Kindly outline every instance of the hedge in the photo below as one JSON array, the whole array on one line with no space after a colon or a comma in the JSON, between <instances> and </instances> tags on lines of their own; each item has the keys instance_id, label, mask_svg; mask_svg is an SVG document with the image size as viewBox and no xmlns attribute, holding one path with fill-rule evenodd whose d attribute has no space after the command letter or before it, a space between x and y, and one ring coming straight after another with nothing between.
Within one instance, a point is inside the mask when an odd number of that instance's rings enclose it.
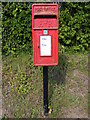
<instances>
[{"instance_id":1,"label":"hedge","mask_svg":"<svg viewBox=\"0 0 90 120\"><path fill-rule=\"evenodd\" d=\"M27 2L28 3L19 3L9 2L7 3L2 3L2 11L3 9L2 18L2 48L3 54L7 55L10 54L15 54L16 52L21 50L28 51L28 50L32 52L32 5ZM88 50L89 40L90 35L89 16L90 15L89 12L90 4L86 3L62 3L62 5L59 16L59 40L60 44L66 47L71 47L75 50L77 51L81 51Z\"/></svg>"}]
</instances>

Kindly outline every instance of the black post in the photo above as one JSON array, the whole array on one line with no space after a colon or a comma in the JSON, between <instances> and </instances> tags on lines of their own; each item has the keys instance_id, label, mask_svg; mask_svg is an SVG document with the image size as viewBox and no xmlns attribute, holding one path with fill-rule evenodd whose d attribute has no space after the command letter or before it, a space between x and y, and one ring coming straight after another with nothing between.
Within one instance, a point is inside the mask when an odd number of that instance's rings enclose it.
<instances>
[{"instance_id":1,"label":"black post","mask_svg":"<svg viewBox=\"0 0 90 120\"><path fill-rule=\"evenodd\" d=\"M48 114L48 66L44 66L43 69L43 97L44 111L44 115L47 116Z\"/></svg>"}]
</instances>

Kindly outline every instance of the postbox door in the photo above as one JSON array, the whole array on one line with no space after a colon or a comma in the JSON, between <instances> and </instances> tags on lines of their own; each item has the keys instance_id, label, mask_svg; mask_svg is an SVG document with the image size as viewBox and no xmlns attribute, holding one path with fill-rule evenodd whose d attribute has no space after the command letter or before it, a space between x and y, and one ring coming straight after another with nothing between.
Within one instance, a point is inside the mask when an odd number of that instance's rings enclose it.
<instances>
[{"instance_id":1,"label":"postbox door","mask_svg":"<svg viewBox=\"0 0 90 120\"><path fill-rule=\"evenodd\" d=\"M56 61L57 49L57 45L56 45L58 41L55 40L57 40L56 36L57 32L56 30L48 30L48 34L46 35L43 34L43 30L36 30L34 35L35 39L35 45L36 51L35 49L36 53L35 57L36 56L35 62L38 64L42 64L40 65L44 64L48 65L49 64L58 62ZM42 42L42 38L47 38L46 41L46 42ZM47 46L43 46L42 48L41 44L47 45ZM47 44L45 43L47 42ZM46 53L43 53L44 52Z\"/></svg>"}]
</instances>

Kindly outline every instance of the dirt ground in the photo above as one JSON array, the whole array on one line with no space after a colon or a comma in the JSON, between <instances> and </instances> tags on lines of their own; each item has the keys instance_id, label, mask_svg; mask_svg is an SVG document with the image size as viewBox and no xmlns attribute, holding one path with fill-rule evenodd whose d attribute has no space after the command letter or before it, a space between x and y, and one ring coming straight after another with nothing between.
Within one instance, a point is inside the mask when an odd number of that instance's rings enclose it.
<instances>
[{"instance_id":1,"label":"dirt ground","mask_svg":"<svg viewBox=\"0 0 90 120\"><path fill-rule=\"evenodd\" d=\"M82 102L82 106L75 106L77 107L74 106L70 108L65 110L64 108L64 117L67 118L88 118L88 83L89 77L85 75L81 72L76 69L76 70L73 71L73 78L74 76L77 80L78 77L78 81L76 80L73 81L69 79L67 77L67 84L70 85L68 84L72 81L72 84L74 84L74 87L70 86L72 87L69 86L67 88L68 92L69 92L76 95L78 98L79 99L81 99L78 101ZM80 84L79 82L80 79Z\"/></svg>"}]
</instances>

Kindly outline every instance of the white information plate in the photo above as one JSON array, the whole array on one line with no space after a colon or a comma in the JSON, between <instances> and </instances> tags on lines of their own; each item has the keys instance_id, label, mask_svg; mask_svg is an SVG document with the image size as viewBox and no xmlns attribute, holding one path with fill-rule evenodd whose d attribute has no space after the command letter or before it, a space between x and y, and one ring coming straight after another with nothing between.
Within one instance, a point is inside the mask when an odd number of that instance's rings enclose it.
<instances>
[{"instance_id":1,"label":"white information plate","mask_svg":"<svg viewBox=\"0 0 90 120\"><path fill-rule=\"evenodd\" d=\"M51 56L51 36L40 36L40 55L43 56Z\"/></svg>"}]
</instances>

